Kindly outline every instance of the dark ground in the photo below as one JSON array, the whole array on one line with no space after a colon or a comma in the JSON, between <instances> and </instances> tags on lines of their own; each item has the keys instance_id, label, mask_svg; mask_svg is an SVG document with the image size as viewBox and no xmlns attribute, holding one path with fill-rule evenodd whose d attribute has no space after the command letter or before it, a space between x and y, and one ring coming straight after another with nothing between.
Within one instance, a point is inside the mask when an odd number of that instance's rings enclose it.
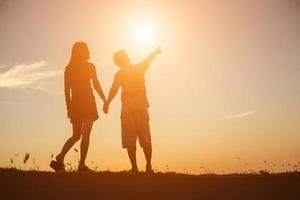
<instances>
[{"instance_id":1,"label":"dark ground","mask_svg":"<svg viewBox=\"0 0 300 200\"><path fill-rule=\"evenodd\" d=\"M143 173L136 174L104 172L90 173L63 173L41 172L28 172L5 169L0 169L0 200L19 199L39 199L43 200L78 199L120 199L124 200L129 199L137 199L141 200L148 199L157 200L162 199L167 200L180 199L184 200L189 199L218 199L225 200L244 199L249 200L265 199L300 200L300 173L288 173L264 175L240 175L236 174L228 175L187 175L168 173L160 173L151 175Z\"/></svg>"}]
</instances>

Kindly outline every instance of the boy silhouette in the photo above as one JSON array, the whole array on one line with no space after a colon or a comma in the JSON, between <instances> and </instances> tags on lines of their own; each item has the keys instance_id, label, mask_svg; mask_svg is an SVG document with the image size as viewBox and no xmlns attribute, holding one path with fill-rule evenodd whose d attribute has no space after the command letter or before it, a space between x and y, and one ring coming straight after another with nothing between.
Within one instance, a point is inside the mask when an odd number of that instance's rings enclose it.
<instances>
[{"instance_id":1,"label":"boy silhouette","mask_svg":"<svg viewBox=\"0 0 300 200\"><path fill-rule=\"evenodd\" d=\"M121 99L122 104L121 113L121 123L122 147L127 149L128 154L132 167L130 171L133 172L138 172L138 169L136 159L136 141L138 138L141 148L142 146L146 161L146 172L153 173L153 170L151 165L152 149L149 121L148 109L149 105L146 94L145 79L144 75L152 61L155 59L156 55L162 53L159 47L154 52L149 55L145 60L138 64L134 65L131 62L127 54L124 50L120 50L115 53L113 58L115 63L121 68L115 75L113 83L110 90L108 100L104 103L103 112L108 113L110 103L116 95L120 87L122 88Z\"/></svg>"}]
</instances>

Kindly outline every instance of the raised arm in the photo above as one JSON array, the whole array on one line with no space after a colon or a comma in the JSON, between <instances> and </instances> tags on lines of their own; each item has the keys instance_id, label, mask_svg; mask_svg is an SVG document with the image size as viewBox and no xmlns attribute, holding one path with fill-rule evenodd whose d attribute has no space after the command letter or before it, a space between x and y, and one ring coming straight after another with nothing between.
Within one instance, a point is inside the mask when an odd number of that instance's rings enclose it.
<instances>
[{"instance_id":1,"label":"raised arm","mask_svg":"<svg viewBox=\"0 0 300 200\"><path fill-rule=\"evenodd\" d=\"M148 55L145 60L138 64L139 67L144 71L146 71L152 62L156 57L157 54L161 54L161 49L158 47L155 51Z\"/></svg>"},{"instance_id":2,"label":"raised arm","mask_svg":"<svg viewBox=\"0 0 300 200\"><path fill-rule=\"evenodd\" d=\"M118 73L117 73L114 78L114 80L110 90L109 95L106 102L105 103L103 109L104 113L108 113L109 107L109 105L113 99L116 95L120 86L119 76Z\"/></svg>"},{"instance_id":3,"label":"raised arm","mask_svg":"<svg viewBox=\"0 0 300 200\"><path fill-rule=\"evenodd\" d=\"M100 84L98 79L97 76L96 69L94 65L92 65L92 80L93 86L96 91L100 97L103 101L104 102L106 101L105 96Z\"/></svg>"},{"instance_id":4,"label":"raised arm","mask_svg":"<svg viewBox=\"0 0 300 200\"><path fill-rule=\"evenodd\" d=\"M71 116L71 89L69 77L66 72L65 70L64 75L64 86L65 98L67 110L67 115L69 119Z\"/></svg>"}]
</instances>

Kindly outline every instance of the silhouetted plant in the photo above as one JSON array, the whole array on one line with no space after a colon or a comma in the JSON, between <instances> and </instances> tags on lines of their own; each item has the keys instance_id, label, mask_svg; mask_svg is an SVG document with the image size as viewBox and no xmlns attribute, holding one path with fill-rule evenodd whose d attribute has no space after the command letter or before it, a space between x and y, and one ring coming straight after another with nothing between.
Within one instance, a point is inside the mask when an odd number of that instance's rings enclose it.
<instances>
[{"instance_id":1,"label":"silhouetted plant","mask_svg":"<svg viewBox=\"0 0 300 200\"><path fill-rule=\"evenodd\" d=\"M16 170L17 168L18 165L20 170L21 169L21 165L19 159L19 154L14 154L15 160L14 158L15 166Z\"/></svg>"},{"instance_id":2,"label":"silhouetted plant","mask_svg":"<svg viewBox=\"0 0 300 200\"><path fill-rule=\"evenodd\" d=\"M25 169L26 165L26 164L30 157L30 154L27 152L24 157L23 160L24 171L26 168Z\"/></svg>"},{"instance_id":3,"label":"silhouetted plant","mask_svg":"<svg viewBox=\"0 0 300 200\"><path fill-rule=\"evenodd\" d=\"M270 173L268 171L264 170L260 170L259 173L261 175L270 175Z\"/></svg>"},{"instance_id":4,"label":"silhouetted plant","mask_svg":"<svg viewBox=\"0 0 300 200\"><path fill-rule=\"evenodd\" d=\"M273 164L273 167L272 172L275 172L276 170L276 164Z\"/></svg>"},{"instance_id":5,"label":"silhouetted plant","mask_svg":"<svg viewBox=\"0 0 300 200\"><path fill-rule=\"evenodd\" d=\"M294 168L293 171L296 172L297 172L297 167L298 167L296 163L293 168Z\"/></svg>"},{"instance_id":6,"label":"silhouetted plant","mask_svg":"<svg viewBox=\"0 0 300 200\"><path fill-rule=\"evenodd\" d=\"M291 164L289 163L286 165L287 167L285 171L287 172L291 172L290 171Z\"/></svg>"},{"instance_id":7,"label":"silhouetted plant","mask_svg":"<svg viewBox=\"0 0 300 200\"><path fill-rule=\"evenodd\" d=\"M267 161L266 160L262 161L264 162L264 169L265 167L264 171L267 171Z\"/></svg>"},{"instance_id":8,"label":"silhouetted plant","mask_svg":"<svg viewBox=\"0 0 300 200\"><path fill-rule=\"evenodd\" d=\"M70 171L72 170L72 164L68 162L67 164L66 162L66 165L67 169L65 170Z\"/></svg>"},{"instance_id":9,"label":"silhouetted plant","mask_svg":"<svg viewBox=\"0 0 300 200\"><path fill-rule=\"evenodd\" d=\"M79 163L79 153L77 152L79 152L77 148L74 148L75 156L75 157L74 161L75 159L74 170L76 170L76 167Z\"/></svg>"},{"instance_id":10,"label":"silhouetted plant","mask_svg":"<svg viewBox=\"0 0 300 200\"><path fill-rule=\"evenodd\" d=\"M282 167L282 171L285 171L285 165L283 164L280 166Z\"/></svg>"},{"instance_id":11,"label":"silhouetted plant","mask_svg":"<svg viewBox=\"0 0 300 200\"><path fill-rule=\"evenodd\" d=\"M92 160L92 164L91 168L94 169L94 162Z\"/></svg>"},{"instance_id":12,"label":"silhouetted plant","mask_svg":"<svg viewBox=\"0 0 300 200\"><path fill-rule=\"evenodd\" d=\"M169 172L169 166L168 165L164 166L166 167L166 172Z\"/></svg>"},{"instance_id":13,"label":"silhouetted plant","mask_svg":"<svg viewBox=\"0 0 300 200\"><path fill-rule=\"evenodd\" d=\"M29 152L28 154L27 152L24 157L23 161L24 165L28 160L30 156Z\"/></svg>"},{"instance_id":14,"label":"silhouetted plant","mask_svg":"<svg viewBox=\"0 0 300 200\"><path fill-rule=\"evenodd\" d=\"M239 173L242 173L241 163L240 158L241 157L237 156L237 159L239 167Z\"/></svg>"},{"instance_id":15,"label":"silhouetted plant","mask_svg":"<svg viewBox=\"0 0 300 200\"><path fill-rule=\"evenodd\" d=\"M201 170L204 174L203 170L204 172L204 166L201 166L199 167L200 171L199 173L201 174Z\"/></svg>"},{"instance_id":16,"label":"silhouetted plant","mask_svg":"<svg viewBox=\"0 0 300 200\"><path fill-rule=\"evenodd\" d=\"M10 163L12 166L14 162L13 158L10 158Z\"/></svg>"}]
</instances>

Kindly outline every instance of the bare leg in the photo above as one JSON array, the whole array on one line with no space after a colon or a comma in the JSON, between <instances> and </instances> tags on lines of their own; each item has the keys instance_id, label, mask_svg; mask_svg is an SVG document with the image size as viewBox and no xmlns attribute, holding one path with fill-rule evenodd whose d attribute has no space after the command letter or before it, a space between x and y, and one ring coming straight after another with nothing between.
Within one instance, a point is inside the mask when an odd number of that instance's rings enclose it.
<instances>
[{"instance_id":1,"label":"bare leg","mask_svg":"<svg viewBox=\"0 0 300 200\"><path fill-rule=\"evenodd\" d=\"M83 123L82 134L82 138L81 140L80 151L81 149L80 154L81 154L80 159L79 167L85 167L85 163L86 157L88 151L89 145L90 134L92 129L93 124L93 120L85 120Z\"/></svg>"},{"instance_id":2,"label":"bare leg","mask_svg":"<svg viewBox=\"0 0 300 200\"><path fill-rule=\"evenodd\" d=\"M73 129L73 133L72 137L69 138L65 143L61 151L56 157L57 162L62 163L64 162L64 159L66 154L75 143L79 140L80 140L82 126L81 123L72 123Z\"/></svg>"},{"instance_id":3,"label":"bare leg","mask_svg":"<svg viewBox=\"0 0 300 200\"><path fill-rule=\"evenodd\" d=\"M146 159L146 164L147 162L146 167L146 171L148 170L152 170L151 162L152 156L152 147L150 146L148 147L143 147L143 151Z\"/></svg>"},{"instance_id":4,"label":"bare leg","mask_svg":"<svg viewBox=\"0 0 300 200\"><path fill-rule=\"evenodd\" d=\"M131 163L132 169L130 170L134 171L138 171L137 163L136 158L136 148L135 146L133 147L127 147L127 149L128 155Z\"/></svg>"}]
</instances>

